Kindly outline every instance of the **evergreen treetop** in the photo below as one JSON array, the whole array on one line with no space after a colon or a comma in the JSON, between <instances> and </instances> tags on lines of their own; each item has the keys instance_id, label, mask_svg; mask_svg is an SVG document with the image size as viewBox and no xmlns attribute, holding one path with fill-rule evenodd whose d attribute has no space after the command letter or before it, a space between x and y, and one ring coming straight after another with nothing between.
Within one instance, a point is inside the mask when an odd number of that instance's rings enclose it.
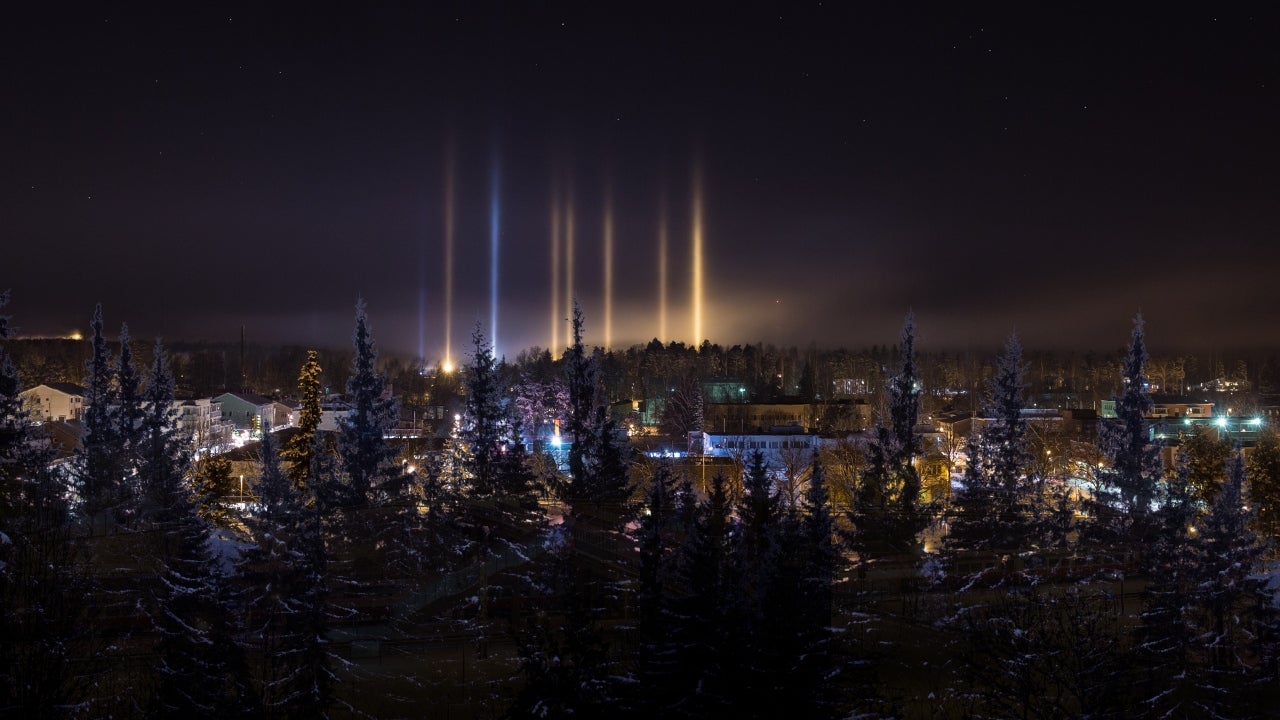
<instances>
[{"instance_id":1,"label":"evergreen treetop","mask_svg":"<svg viewBox=\"0 0 1280 720\"><path fill-rule=\"evenodd\" d=\"M84 437L75 460L75 482L82 501L82 514L92 527L102 527L114 522L113 512L120 509L125 499L125 463L121 449L123 441L118 421L119 395L111 356L103 330L102 305L97 304L91 320L91 355L86 364L85 407L82 423Z\"/></svg>"},{"instance_id":2,"label":"evergreen treetop","mask_svg":"<svg viewBox=\"0 0 1280 720\"><path fill-rule=\"evenodd\" d=\"M353 334L354 359L346 388L351 408L347 415L339 420L338 448L349 483L353 502L360 504L368 502L375 487L391 473L395 451L386 441L387 434L395 429L398 422L398 407L393 399L385 397L386 377L376 369L377 352L367 320L364 300L360 299L356 306L356 322Z\"/></svg>"},{"instance_id":3,"label":"evergreen treetop","mask_svg":"<svg viewBox=\"0 0 1280 720\"><path fill-rule=\"evenodd\" d=\"M321 369L318 351L308 349L305 363L300 370L298 378L298 388L302 406L297 424L298 432L292 437L288 446L283 453L283 457L288 463L287 474L301 490L304 486L311 472L315 443L315 436L319 428L321 417Z\"/></svg>"},{"instance_id":4,"label":"evergreen treetop","mask_svg":"<svg viewBox=\"0 0 1280 720\"><path fill-rule=\"evenodd\" d=\"M1153 405L1145 385L1144 370L1148 357L1145 346L1143 317L1139 313L1134 320L1131 342L1124 363L1121 394L1115 399L1116 417L1102 420L1099 429L1100 448L1110 462L1101 474L1102 487L1094 502L1094 513L1104 533L1135 541L1142 541L1150 531L1150 519L1161 471L1157 448L1148 442L1145 416Z\"/></svg>"}]
</instances>

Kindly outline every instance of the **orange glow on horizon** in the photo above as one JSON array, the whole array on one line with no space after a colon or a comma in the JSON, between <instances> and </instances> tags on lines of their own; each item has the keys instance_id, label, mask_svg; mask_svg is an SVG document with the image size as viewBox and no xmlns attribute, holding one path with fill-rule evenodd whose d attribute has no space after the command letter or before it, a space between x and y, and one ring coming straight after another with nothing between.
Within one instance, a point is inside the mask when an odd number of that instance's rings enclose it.
<instances>
[{"instance_id":1,"label":"orange glow on horizon","mask_svg":"<svg viewBox=\"0 0 1280 720\"><path fill-rule=\"evenodd\" d=\"M692 186L692 235L691 239L692 251L692 295L691 299L692 313L693 347L699 347L704 339L703 328L704 319L703 310L704 285L703 278L703 211L702 174L700 162L695 160L693 171Z\"/></svg>"},{"instance_id":2,"label":"orange glow on horizon","mask_svg":"<svg viewBox=\"0 0 1280 720\"><path fill-rule=\"evenodd\" d=\"M571 178L568 187L563 221L564 233L565 289L564 301L566 305L566 318L571 318L573 314L573 305L575 301L574 290L574 269L575 225L574 221L575 209L574 189Z\"/></svg>"},{"instance_id":3,"label":"orange glow on horizon","mask_svg":"<svg viewBox=\"0 0 1280 720\"><path fill-rule=\"evenodd\" d=\"M446 148L446 166L444 212L444 336L445 343L444 360L447 367L452 367L451 339L452 335L451 325L453 309L453 275L455 232L455 151L451 138Z\"/></svg>"},{"instance_id":4,"label":"orange glow on horizon","mask_svg":"<svg viewBox=\"0 0 1280 720\"><path fill-rule=\"evenodd\" d=\"M560 285L561 204L560 191L557 180L553 177L551 199L550 222L550 319L551 330L548 347L554 358L560 345L559 340L559 331L561 322L559 293Z\"/></svg>"},{"instance_id":5,"label":"orange glow on horizon","mask_svg":"<svg viewBox=\"0 0 1280 720\"><path fill-rule=\"evenodd\" d=\"M606 193L604 209L603 248L603 290L604 294L603 307L603 336L604 342L603 347L607 350L611 347L612 337L613 266L614 245L613 226L613 201L611 183L606 188Z\"/></svg>"},{"instance_id":6,"label":"orange glow on horizon","mask_svg":"<svg viewBox=\"0 0 1280 720\"><path fill-rule=\"evenodd\" d=\"M660 196L659 215L658 244L658 302L659 320L658 339L664 344L668 342L667 329L667 308L668 280L667 273L668 261L667 257L668 249L668 224L666 200L665 192Z\"/></svg>"}]
</instances>

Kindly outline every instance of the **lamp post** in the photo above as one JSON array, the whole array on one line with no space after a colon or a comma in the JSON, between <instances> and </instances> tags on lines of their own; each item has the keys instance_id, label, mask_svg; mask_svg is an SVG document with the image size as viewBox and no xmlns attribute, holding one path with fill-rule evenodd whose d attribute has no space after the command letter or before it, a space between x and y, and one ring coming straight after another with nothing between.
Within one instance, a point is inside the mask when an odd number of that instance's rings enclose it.
<instances>
[{"instance_id":1,"label":"lamp post","mask_svg":"<svg viewBox=\"0 0 1280 720\"><path fill-rule=\"evenodd\" d=\"M243 503L244 501L244 475L240 473L239 477L240 487L240 502Z\"/></svg>"}]
</instances>

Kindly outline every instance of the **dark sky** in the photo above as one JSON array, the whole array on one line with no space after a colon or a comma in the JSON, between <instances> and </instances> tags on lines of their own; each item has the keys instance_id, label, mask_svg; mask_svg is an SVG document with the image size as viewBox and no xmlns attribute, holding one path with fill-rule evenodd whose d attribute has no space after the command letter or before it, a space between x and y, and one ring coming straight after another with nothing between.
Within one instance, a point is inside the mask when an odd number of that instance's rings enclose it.
<instances>
[{"instance_id":1,"label":"dark sky","mask_svg":"<svg viewBox=\"0 0 1280 720\"><path fill-rule=\"evenodd\" d=\"M923 347L993 345L1015 328L1030 346L1109 348L1125 343L1133 313L1142 308L1153 345L1209 348L1277 344L1276 280L1280 265L1280 23L1252 8L1139 11L1030 3L1019 13L917 4L789 3L645 5L621 12L613 3L406 4L398 9L174 5L168 14L66 5L7 18L0 31L0 188L1 286L13 289L10 310L28 335L84 330L94 302L103 302L109 326L128 320L135 336L235 340L242 324L253 341L346 344L355 298L364 295L382 347L437 356L443 351L445 153L457 157L453 335L456 356L477 320L489 330L490 175L500 175L499 352L550 342L549 245L553 178L574 191L576 290L587 314L588 340L601 341L603 197L612 189L615 231L614 345L657 336L657 210L665 197L671 239L669 336L689 341L692 168L700 161L705 215L705 335L722 344L763 341L858 346L894 341L904 312L915 309Z\"/></svg>"}]
</instances>

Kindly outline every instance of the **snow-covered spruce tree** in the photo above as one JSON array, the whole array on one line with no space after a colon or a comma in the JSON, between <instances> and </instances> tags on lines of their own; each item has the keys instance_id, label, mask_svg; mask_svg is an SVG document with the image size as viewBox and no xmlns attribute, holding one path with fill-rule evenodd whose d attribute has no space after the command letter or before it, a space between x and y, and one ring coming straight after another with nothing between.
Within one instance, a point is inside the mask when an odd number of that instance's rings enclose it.
<instances>
[{"instance_id":1,"label":"snow-covered spruce tree","mask_svg":"<svg viewBox=\"0 0 1280 720\"><path fill-rule=\"evenodd\" d=\"M1181 462L1173 475L1162 485L1158 509L1153 516L1153 535L1143 559L1143 570L1149 581L1143 592L1143 606L1139 624L1134 630L1134 682L1140 699L1156 717L1178 708L1187 709L1190 695L1195 695L1195 682L1186 674L1192 639L1187 631L1185 614L1191 603L1197 560L1191 537L1199 513L1188 480L1188 467Z\"/></svg>"},{"instance_id":2,"label":"snow-covered spruce tree","mask_svg":"<svg viewBox=\"0 0 1280 720\"><path fill-rule=\"evenodd\" d=\"M783 508L762 457L758 452L750 460L744 480L744 496L737 513L740 520L735 537L735 564L732 579L735 585L737 621L742 637L733 654L733 675L742 679L742 687L732 700L743 714L770 717L792 712L811 718L833 714L824 680L832 672L829 627L831 623L831 589L837 555L832 546L832 524L827 505L826 487L821 465L816 463L800 505Z\"/></svg>"},{"instance_id":3,"label":"snow-covered spruce tree","mask_svg":"<svg viewBox=\"0 0 1280 720\"><path fill-rule=\"evenodd\" d=\"M629 514L626 452L616 422L609 416L606 405L601 397L596 359L586 354L582 338L584 323L583 314L575 301L573 323L573 341L566 363L570 410L567 428L572 440L568 461L571 478L566 493L566 498L580 517L598 516L597 520L620 528Z\"/></svg>"},{"instance_id":4,"label":"snow-covered spruce tree","mask_svg":"<svg viewBox=\"0 0 1280 720\"><path fill-rule=\"evenodd\" d=\"M431 561L443 557L441 516L446 513L445 503L439 497L438 459L425 458L416 465L399 469L383 478L376 490L376 506L371 515L374 569L380 579L396 587L404 588L422 580L423 571L432 567L439 568L440 564Z\"/></svg>"},{"instance_id":5,"label":"snow-covered spruce tree","mask_svg":"<svg viewBox=\"0 0 1280 720\"><path fill-rule=\"evenodd\" d=\"M260 684L262 704L270 716L285 717L298 714L303 708L298 686L302 683L296 663L306 642L297 633L294 616L298 608L298 596L305 592L303 571L298 561L300 554L295 550L306 510L294 483L281 469L277 455L275 438L268 427L264 427L260 449L262 466L261 477L255 489L256 500L245 520L251 543L237 562L237 572L244 586L243 603L255 674Z\"/></svg>"},{"instance_id":6,"label":"snow-covered spruce tree","mask_svg":"<svg viewBox=\"0 0 1280 720\"><path fill-rule=\"evenodd\" d=\"M188 502L195 500L187 479L190 469L190 458L185 444L179 435L174 407L174 385L163 346L157 340L154 360L145 394L139 400L138 432L133 444L138 478L137 523L142 529L166 528L185 516ZM161 546L155 559L163 561L169 548Z\"/></svg>"},{"instance_id":7,"label":"snow-covered spruce tree","mask_svg":"<svg viewBox=\"0 0 1280 720\"><path fill-rule=\"evenodd\" d=\"M571 539L569 559L582 586L590 594L581 608L588 615L576 618L584 627L595 625L597 615L608 599L618 596L613 584L619 575L620 565L629 555L625 528L632 515L628 477L628 445L602 398L598 375L598 358L587 355L582 341L583 316L576 303L573 324L573 342L566 365L571 414L568 425L572 443L567 457L571 475L566 490L566 499L571 506L567 524Z\"/></svg>"},{"instance_id":8,"label":"snow-covered spruce tree","mask_svg":"<svg viewBox=\"0 0 1280 720\"><path fill-rule=\"evenodd\" d=\"M1255 512L1253 526L1256 534L1270 542L1270 550L1274 552L1280 539L1280 435L1273 428L1263 434L1246 460L1247 470L1246 476L1248 484L1246 495Z\"/></svg>"},{"instance_id":9,"label":"snow-covered spruce tree","mask_svg":"<svg viewBox=\"0 0 1280 720\"><path fill-rule=\"evenodd\" d=\"M1258 703L1259 693L1270 693L1272 702L1276 699L1276 663L1274 639L1280 616L1259 574L1265 549L1249 526L1253 513L1245 504L1243 493L1245 471L1243 459L1238 451L1228 464L1227 479L1195 540L1197 561L1193 569L1193 614L1186 619L1192 634L1199 666L1198 681L1204 696L1199 708L1200 717L1256 717L1275 707Z\"/></svg>"},{"instance_id":10,"label":"snow-covered spruce tree","mask_svg":"<svg viewBox=\"0 0 1280 720\"><path fill-rule=\"evenodd\" d=\"M687 700L679 707L679 717L731 717L740 686L741 645L745 637L741 623L739 583L734 569L733 524L725 477L718 473L713 477L709 496L690 513L686 540L677 552L676 579L679 589L673 603L673 616L670 632L674 648L675 666L674 673Z\"/></svg>"},{"instance_id":11,"label":"snow-covered spruce tree","mask_svg":"<svg viewBox=\"0 0 1280 720\"><path fill-rule=\"evenodd\" d=\"M465 410L460 434L467 447L466 462L469 488L472 494L487 497L498 494L502 483L500 461L508 439L508 417L503 406L494 354L477 322L472 334L472 362L467 368L465 379L467 393Z\"/></svg>"},{"instance_id":12,"label":"snow-covered spruce tree","mask_svg":"<svg viewBox=\"0 0 1280 720\"><path fill-rule=\"evenodd\" d=\"M621 564L631 559L625 529L630 516L626 450L618 429L600 398L596 358L587 356L582 340L583 315L575 303L573 339L565 367L571 408L566 429L572 443L567 457L571 476L563 495L571 507L564 525L556 533L561 542L544 562L543 575L550 592L547 611L564 617L558 628L535 627L527 629L521 653L527 688L517 705L530 713L553 712L599 713L616 702L612 678L620 674L612 666L617 660L609 655L601 619L622 593L615 583L621 573Z\"/></svg>"},{"instance_id":13,"label":"snow-covered spruce tree","mask_svg":"<svg viewBox=\"0 0 1280 720\"><path fill-rule=\"evenodd\" d=\"M346 389L351 408L347 416L339 420L338 447L344 470L348 478L353 502L362 506L375 497L373 492L383 480L398 471L393 462L396 452L387 441L385 436L397 426L399 414L396 402L384 396L386 389L386 377L376 369L377 352L366 317L365 304L361 298L356 305L356 323L353 335L354 357Z\"/></svg>"},{"instance_id":14,"label":"snow-covered spruce tree","mask_svg":"<svg viewBox=\"0 0 1280 720\"><path fill-rule=\"evenodd\" d=\"M737 508L738 530L734 537L734 563L732 575L739 599L735 606L743 637L740 648L732 656L737 662L732 674L743 678L742 688L733 701L745 708L766 708L776 701L790 701L782 682L792 646L794 615L786 616L796 608L788 607L789 590L782 585L798 579L784 575L785 563L783 546L784 538L792 528L783 519L779 496L773 492L773 481L762 453L755 451L749 458L744 472L743 493Z\"/></svg>"},{"instance_id":15,"label":"snow-covered spruce tree","mask_svg":"<svg viewBox=\"0 0 1280 720\"><path fill-rule=\"evenodd\" d=\"M991 474L980 432L975 431L970 433L965 442L966 463L963 475L963 490L956 495L951 512L951 528L946 540L948 549L961 551L980 550L991 546L991 529L997 526L998 492L991 478Z\"/></svg>"},{"instance_id":16,"label":"snow-covered spruce tree","mask_svg":"<svg viewBox=\"0 0 1280 720\"><path fill-rule=\"evenodd\" d=\"M32 718L52 717L76 700L71 659L75 640L81 631L83 580L75 569L81 567L70 533L66 486L63 479L48 469L54 456L49 442L38 433L20 399L21 383L9 353L0 344L0 605L4 610L0 614L0 707L15 717ZM0 314L0 342L9 336L8 317ZM0 308L7 304L8 292L0 293Z\"/></svg>"},{"instance_id":17,"label":"snow-covered spruce tree","mask_svg":"<svg viewBox=\"0 0 1280 720\"><path fill-rule=\"evenodd\" d=\"M1026 419L1022 416L1025 386L1021 344L1015 334L1008 338L994 375L989 382L986 403L993 420L978 433L976 455L970 458L970 469L965 472L966 487L957 499L951 534L953 545L967 549L991 549L1003 552L1016 552L1034 543L1036 521L1044 515L1037 489L1029 475L1031 455L1028 447Z\"/></svg>"},{"instance_id":18,"label":"snow-covered spruce tree","mask_svg":"<svg viewBox=\"0 0 1280 720\"><path fill-rule=\"evenodd\" d=\"M228 497L239 495L241 487L233 476L233 466L231 460L225 455L210 455L198 461L193 460L192 476L193 482L193 492L197 501L199 514L216 527L224 527L235 522L236 511L225 503Z\"/></svg>"},{"instance_id":19,"label":"snow-covered spruce tree","mask_svg":"<svg viewBox=\"0 0 1280 720\"><path fill-rule=\"evenodd\" d=\"M777 533L780 517L780 500L772 490L773 485L769 469L762 452L757 450L750 454L744 474L743 496L737 512L741 525L741 538L739 542L739 549L743 571L754 576L753 582L765 583L762 572L769 571L776 560L778 538Z\"/></svg>"},{"instance_id":20,"label":"snow-covered spruce tree","mask_svg":"<svg viewBox=\"0 0 1280 720\"><path fill-rule=\"evenodd\" d=\"M1100 420L1099 446L1109 463L1099 474L1099 489L1090 505L1091 523L1087 533L1097 539L1116 539L1124 542L1141 543L1147 540L1151 531L1152 503L1156 495L1161 469L1157 448L1149 443L1144 417L1153 404L1144 384L1144 370L1148 357L1145 347L1143 318L1140 314L1135 317L1130 346L1124 361L1122 393L1115 399L1116 417Z\"/></svg>"},{"instance_id":21,"label":"snow-covered spruce tree","mask_svg":"<svg viewBox=\"0 0 1280 720\"><path fill-rule=\"evenodd\" d=\"M243 652L233 639L233 617L227 588L210 545L210 526L200 517L186 477L189 463L184 451L186 443L176 432L173 406L174 386L163 347L157 342L154 361L143 401L140 444L138 449L139 479L147 500L141 518L154 539L152 558L159 564L159 583L152 588L149 607L157 637L156 692L149 712L163 716L192 715L208 717L250 717L256 702Z\"/></svg>"},{"instance_id":22,"label":"snow-covered spruce tree","mask_svg":"<svg viewBox=\"0 0 1280 720\"><path fill-rule=\"evenodd\" d=\"M792 712L810 719L835 715L831 680L837 669L831 632L833 587L841 556L833 542L834 525L830 513L824 468L815 458L800 510L792 508L785 513L780 526L780 568L763 630L773 632L779 660L776 681L780 691L770 700L778 713Z\"/></svg>"},{"instance_id":23,"label":"snow-covered spruce tree","mask_svg":"<svg viewBox=\"0 0 1280 720\"><path fill-rule=\"evenodd\" d=\"M131 504L136 501L138 492L136 474L141 445L143 441L143 401L140 375L133 356L132 343L127 324L122 322L119 338L120 349L116 369L116 385L118 393L118 404L115 417L119 429L120 443L119 451L124 459L126 497Z\"/></svg>"},{"instance_id":24,"label":"snow-covered spruce tree","mask_svg":"<svg viewBox=\"0 0 1280 720\"><path fill-rule=\"evenodd\" d=\"M704 424L704 406L701 380L696 367L690 366L666 395L660 422L660 431L674 438L687 438L690 432L703 430Z\"/></svg>"},{"instance_id":25,"label":"snow-covered spruce tree","mask_svg":"<svg viewBox=\"0 0 1280 720\"><path fill-rule=\"evenodd\" d=\"M91 322L91 358L86 362L87 373L85 381L85 408L82 423L84 435L82 444L76 453L73 472L76 489L80 498L80 514L91 532L107 529L117 523L116 512L121 510L126 497L125 492L126 465L120 449L123 442L117 419L119 400L110 353L103 331L102 306L96 305Z\"/></svg>"},{"instance_id":26,"label":"snow-covered spruce tree","mask_svg":"<svg viewBox=\"0 0 1280 720\"><path fill-rule=\"evenodd\" d=\"M325 518L334 507L327 498L336 482L334 462L320 432L313 433L309 472L303 479L303 491L297 515L289 522L285 541L293 574L282 592L288 611L282 617L281 641L289 661L276 683L279 692L273 703L285 717L326 717L333 702L333 688L337 681L328 649L329 616L330 554L326 542Z\"/></svg>"},{"instance_id":27,"label":"snow-covered spruce tree","mask_svg":"<svg viewBox=\"0 0 1280 720\"><path fill-rule=\"evenodd\" d=\"M505 545L501 552L511 548L511 543L522 544L536 538L542 527L542 515L534 489L534 478L527 465L527 454L518 421L502 394L499 371L494 354L478 325L473 333L473 358L466 375L467 400L460 435L466 449L463 462L467 484L463 523L482 531L484 537Z\"/></svg>"},{"instance_id":28,"label":"snow-covered spruce tree","mask_svg":"<svg viewBox=\"0 0 1280 720\"><path fill-rule=\"evenodd\" d=\"M1120 718L1132 716L1134 707L1124 673L1126 658L1117 623L1114 597L1082 585L1045 593L1034 587L1022 591L991 595L982 605L970 606L952 620L961 645L955 662L958 684L949 704L965 718ZM1159 717L1139 712L1139 717Z\"/></svg>"},{"instance_id":29,"label":"snow-covered spruce tree","mask_svg":"<svg viewBox=\"0 0 1280 720\"><path fill-rule=\"evenodd\" d=\"M636 713L650 717L670 716L673 707L684 697L680 687L682 670L679 666L676 647L671 638L670 629L675 618L672 609L675 553L681 539L680 512L677 503L675 480L668 465L660 464L654 470L636 533L638 547L637 638L636 680L638 692L630 703Z\"/></svg>"},{"instance_id":30,"label":"snow-covered spruce tree","mask_svg":"<svg viewBox=\"0 0 1280 720\"><path fill-rule=\"evenodd\" d=\"M904 322L900 346L901 366L899 372L889 380L890 424L893 441L891 460L898 465L910 467L912 462L921 452L921 441L915 434L915 428L918 423L919 411L919 397L921 389L914 348L914 314L909 313ZM912 507L918 502L919 488L919 478L903 477L904 489L902 503L904 508Z\"/></svg>"},{"instance_id":31,"label":"snow-covered spruce tree","mask_svg":"<svg viewBox=\"0 0 1280 720\"><path fill-rule=\"evenodd\" d=\"M282 458L287 464L287 474L298 486L300 490L305 490L304 484L312 470L313 450L315 446L315 435L319 427L321 416L321 377L322 369L319 363L319 353L314 350L308 350L306 360L300 371L298 379L298 388L302 405L297 426L298 430L282 453Z\"/></svg>"},{"instance_id":32,"label":"snow-covered spruce tree","mask_svg":"<svg viewBox=\"0 0 1280 720\"><path fill-rule=\"evenodd\" d=\"M1213 506L1219 489L1225 481L1228 463L1233 451L1233 445L1230 440L1220 437L1216 429L1202 428L1193 428L1189 433L1180 439L1178 450L1179 461L1185 463L1188 469L1188 485L1201 508L1206 511Z\"/></svg>"},{"instance_id":33,"label":"snow-covered spruce tree","mask_svg":"<svg viewBox=\"0 0 1280 720\"><path fill-rule=\"evenodd\" d=\"M920 502L921 482L913 461L920 453L920 441L913 432L918 420L921 385L918 377L914 347L914 316L909 314L904 323L900 348L901 364L899 372L888 381L889 417L880 419L875 438L869 448L869 466L856 493L850 518L853 529L850 539L854 549L865 556L890 554L917 553L920 549L918 535L929 523L929 514Z\"/></svg>"}]
</instances>

